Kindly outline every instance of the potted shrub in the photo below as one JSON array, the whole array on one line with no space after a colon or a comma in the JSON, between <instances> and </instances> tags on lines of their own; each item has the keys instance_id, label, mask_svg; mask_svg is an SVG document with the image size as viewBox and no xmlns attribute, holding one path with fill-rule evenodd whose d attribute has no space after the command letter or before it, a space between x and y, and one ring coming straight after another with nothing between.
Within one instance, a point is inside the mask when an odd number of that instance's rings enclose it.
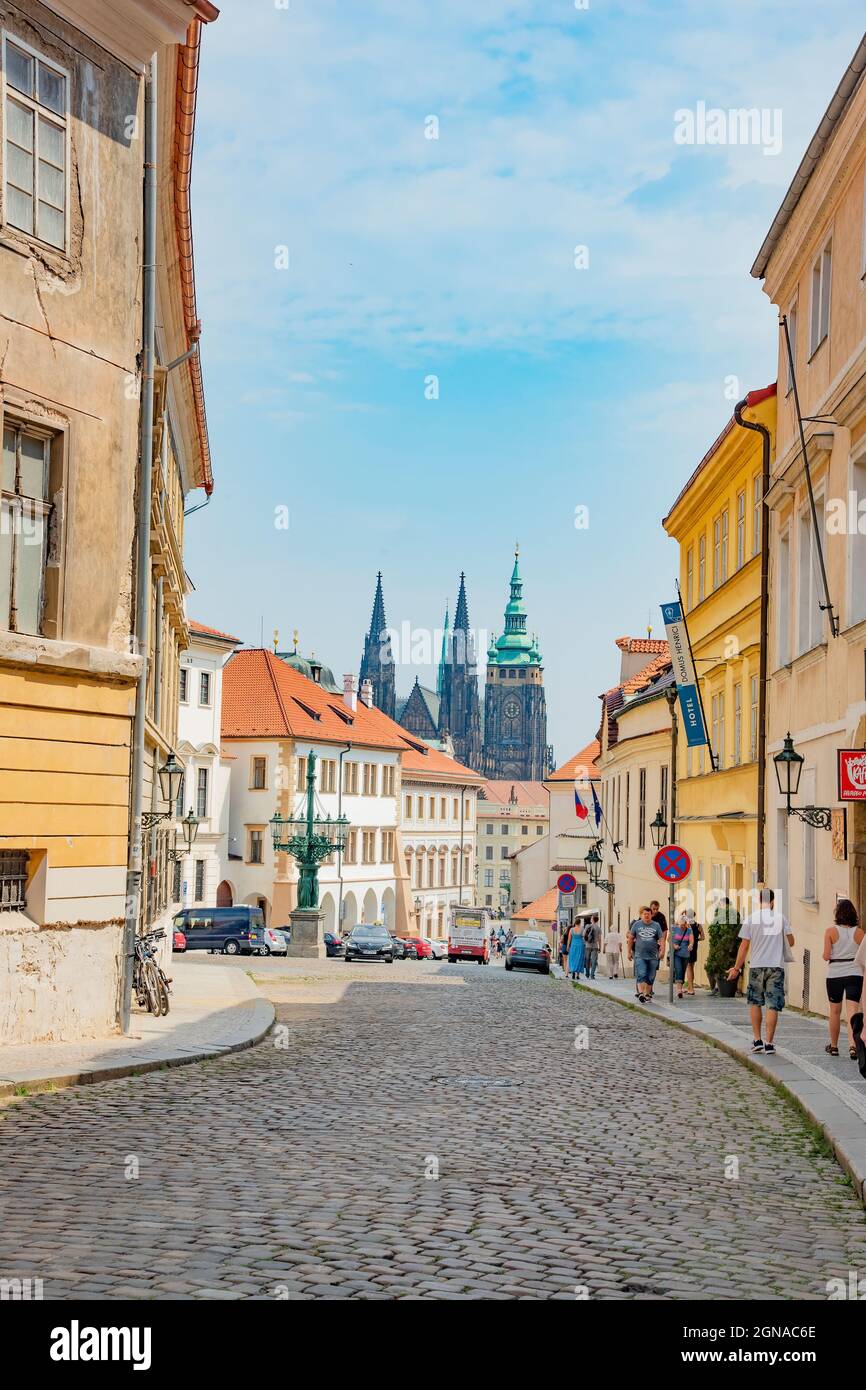
<instances>
[{"instance_id":1,"label":"potted shrub","mask_svg":"<svg viewBox=\"0 0 866 1390\"><path fill-rule=\"evenodd\" d=\"M726 977L727 973L735 964L739 946L739 933L741 922L739 914L726 897L716 908L708 927L708 952L705 964L705 969L712 985L716 987L722 997L733 998L737 991L738 980L729 981Z\"/></svg>"}]
</instances>

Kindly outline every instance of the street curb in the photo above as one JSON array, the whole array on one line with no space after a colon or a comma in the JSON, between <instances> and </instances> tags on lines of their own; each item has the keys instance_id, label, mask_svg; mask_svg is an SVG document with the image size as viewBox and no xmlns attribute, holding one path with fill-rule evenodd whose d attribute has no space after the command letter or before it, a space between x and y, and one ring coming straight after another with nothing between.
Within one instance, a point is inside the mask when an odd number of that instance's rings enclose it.
<instances>
[{"instance_id":1,"label":"street curb","mask_svg":"<svg viewBox=\"0 0 866 1390\"><path fill-rule=\"evenodd\" d=\"M60 1076L39 1078L25 1083L0 1082L0 1099L11 1098L20 1099L81 1085L87 1085L142 1075L154 1071L180 1067L218 1058L249 1049L260 1044L270 1033L275 1023L275 1008L270 1004L271 1017L266 1026L249 1038L195 1052L186 1052L137 1063L124 1063L114 1066Z\"/></svg>"},{"instance_id":2,"label":"street curb","mask_svg":"<svg viewBox=\"0 0 866 1390\"><path fill-rule=\"evenodd\" d=\"M721 1049L738 1062L772 1084L774 1088L793 1104L822 1135L843 1171L851 1178L853 1188L862 1206L866 1209L866 1127L854 1112L818 1082L811 1082L796 1066L777 1054L772 1066L757 1055L745 1052L710 1028L705 1028L655 1012L647 1013L615 995L582 982L574 987L610 1001L634 1012L695 1036Z\"/></svg>"}]
</instances>

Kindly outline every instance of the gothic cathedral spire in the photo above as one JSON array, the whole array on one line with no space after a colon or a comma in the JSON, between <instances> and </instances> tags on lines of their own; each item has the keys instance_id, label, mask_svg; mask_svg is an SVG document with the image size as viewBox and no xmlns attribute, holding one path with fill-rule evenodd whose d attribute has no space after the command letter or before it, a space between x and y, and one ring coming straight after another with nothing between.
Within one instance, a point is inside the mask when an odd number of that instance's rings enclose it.
<instances>
[{"instance_id":1,"label":"gothic cathedral spire","mask_svg":"<svg viewBox=\"0 0 866 1390\"><path fill-rule=\"evenodd\" d=\"M382 573L378 572L370 628L365 640L359 680L369 679L372 683L374 705L391 718L395 718L396 707L394 663L388 638L382 583Z\"/></svg>"},{"instance_id":2,"label":"gothic cathedral spire","mask_svg":"<svg viewBox=\"0 0 866 1390\"><path fill-rule=\"evenodd\" d=\"M481 769L482 749L481 718L475 646L475 635L470 628L464 575L461 571L458 597L453 628L443 648L444 667L440 666L440 691L439 738L451 735L456 759L476 771Z\"/></svg>"}]
</instances>

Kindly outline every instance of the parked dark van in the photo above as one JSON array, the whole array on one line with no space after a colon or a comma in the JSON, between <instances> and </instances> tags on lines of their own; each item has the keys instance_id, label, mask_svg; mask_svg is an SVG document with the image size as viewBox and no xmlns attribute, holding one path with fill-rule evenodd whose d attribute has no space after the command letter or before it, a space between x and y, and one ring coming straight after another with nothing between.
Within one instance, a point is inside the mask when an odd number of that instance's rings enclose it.
<instances>
[{"instance_id":1,"label":"parked dark van","mask_svg":"<svg viewBox=\"0 0 866 1390\"><path fill-rule=\"evenodd\" d=\"M188 908L180 910L173 919L173 928L184 933L187 951L205 949L230 955L241 954L267 954L264 916L261 908L242 905L232 907Z\"/></svg>"}]
</instances>

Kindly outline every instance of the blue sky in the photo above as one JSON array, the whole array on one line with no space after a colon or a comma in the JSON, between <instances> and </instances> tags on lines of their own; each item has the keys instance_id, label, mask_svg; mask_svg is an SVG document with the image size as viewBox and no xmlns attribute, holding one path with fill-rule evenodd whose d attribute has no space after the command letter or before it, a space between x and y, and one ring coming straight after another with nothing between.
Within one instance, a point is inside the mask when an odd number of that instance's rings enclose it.
<instances>
[{"instance_id":1,"label":"blue sky","mask_svg":"<svg viewBox=\"0 0 866 1390\"><path fill-rule=\"evenodd\" d=\"M215 489L211 504L187 523L187 566L195 584L190 615L257 644L277 627L286 646L293 631L337 672L357 671L378 568L383 571L388 624L436 629L465 569L472 623L500 632L515 539L520 541L529 622L544 655L551 740L560 763L585 744L598 727L598 696L618 675L617 635L661 632L659 604L673 596L677 554L659 522L681 486L732 412L728 378L737 377L740 395L775 379L777 314L748 271L791 177L861 35L863 15L852 1L756 0L647 2L474 0L287 0L227 0L203 38L193 185L197 282ZM784 141L776 157L755 146L685 146L674 143L674 111L707 106L780 108ZM399 665L398 691L431 672ZM577 506L589 508L589 529L574 528ZM425 379L439 377L439 399L425 398ZM575 269L575 246L588 247L588 267ZM438 140L424 138L429 116L438 118ZM274 525L280 507L289 508L288 529Z\"/></svg>"}]
</instances>

